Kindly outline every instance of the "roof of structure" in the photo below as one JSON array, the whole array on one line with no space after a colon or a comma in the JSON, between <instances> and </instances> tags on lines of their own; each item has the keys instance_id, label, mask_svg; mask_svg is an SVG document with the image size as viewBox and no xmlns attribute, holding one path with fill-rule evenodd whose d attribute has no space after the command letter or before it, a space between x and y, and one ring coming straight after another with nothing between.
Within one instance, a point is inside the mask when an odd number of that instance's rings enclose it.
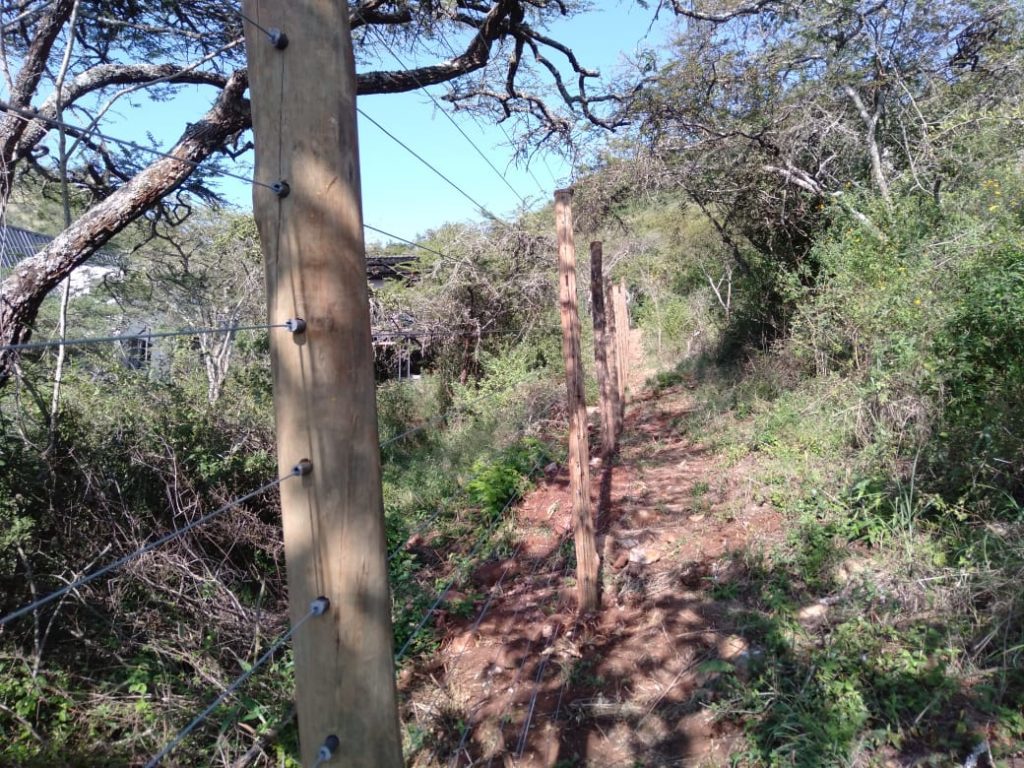
<instances>
[{"instance_id":1,"label":"roof of structure","mask_svg":"<svg viewBox=\"0 0 1024 768\"><path fill-rule=\"evenodd\" d=\"M18 227L9 226L0 226L0 266L6 269L12 268L24 259L31 257L47 246L53 241L52 237ZM96 266L120 266L122 260L117 254L107 251L99 251L89 258L89 263Z\"/></svg>"},{"instance_id":2,"label":"roof of structure","mask_svg":"<svg viewBox=\"0 0 1024 768\"><path fill-rule=\"evenodd\" d=\"M415 254L400 254L402 255L372 256L366 256L367 273L368 279L398 279L406 275L410 268L419 260Z\"/></svg>"}]
</instances>

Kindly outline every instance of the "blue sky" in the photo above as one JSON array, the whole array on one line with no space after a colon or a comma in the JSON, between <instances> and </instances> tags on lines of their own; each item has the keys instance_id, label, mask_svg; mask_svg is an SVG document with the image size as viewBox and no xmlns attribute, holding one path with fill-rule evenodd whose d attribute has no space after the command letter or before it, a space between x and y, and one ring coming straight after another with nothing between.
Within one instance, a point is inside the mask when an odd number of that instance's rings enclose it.
<instances>
[{"instance_id":1,"label":"blue sky","mask_svg":"<svg viewBox=\"0 0 1024 768\"><path fill-rule=\"evenodd\" d=\"M475 206L362 117L359 128L364 217L366 223L408 239L447 221L478 221L482 218ZM360 108L451 178L471 196L499 216L514 214L521 202L423 92L360 97ZM583 65L609 76L625 55L632 55L638 47L655 45L666 37L670 22L665 13L650 30L653 11L629 2L599 0L588 13L553 26L547 34L572 48ZM568 181L572 168L556 153L535 155L529 169L512 163L512 151L501 128L480 123L468 114L451 112L449 104L441 102L519 194L536 207L550 200L554 189ZM144 141L147 129L164 149L179 136L184 119L192 119L203 110L211 97L210 90L187 88L172 100L157 104L142 97L120 109L121 120L109 123L105 129L113 135ZM251 192L243 183L225 178L219 186L227 198L242 209L251 210ZM386 51L380 57L380 68L399 68ZM252 154L241 157L240 173L249 174ZM430 90L439 101L446 89L440 85ZM380 236L368 231L367 241L383 241Z\"/></svg>"}]
</instances>

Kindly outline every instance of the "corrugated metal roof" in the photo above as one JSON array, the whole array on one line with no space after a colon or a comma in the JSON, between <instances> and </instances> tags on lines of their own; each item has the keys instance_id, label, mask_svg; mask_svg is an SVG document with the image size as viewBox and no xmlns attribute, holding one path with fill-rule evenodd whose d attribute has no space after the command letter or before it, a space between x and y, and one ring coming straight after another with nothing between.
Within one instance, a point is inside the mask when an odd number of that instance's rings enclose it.
<instances>
[{"instance_id":1,"label":"corrugated metal roof","mask_svg":"<svg viewBox=\"0 0 1024 768\"><path fill-rule=\"evenodd\" d=\"M52 242L52 237L14 226L0 226L0 266L6 269L12 268L21 261L36 254ZM86 262L96 266L120 267L122 260L119 256L108 251L99 251Z\"/></svg>"}]
</instances>

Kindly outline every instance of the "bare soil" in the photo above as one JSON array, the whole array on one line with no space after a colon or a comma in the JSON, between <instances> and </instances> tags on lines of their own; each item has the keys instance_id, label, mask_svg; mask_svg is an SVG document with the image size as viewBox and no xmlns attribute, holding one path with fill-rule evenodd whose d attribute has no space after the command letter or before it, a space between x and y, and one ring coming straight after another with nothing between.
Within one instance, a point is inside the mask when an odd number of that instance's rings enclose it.
<instances>
[{"instance_id":1,"label":"bare soil","mask_svg":"<svg viewBox=\"0 0 1024 768\"><path fill-rule=\"evenodd\" d=\"M440 652L408 669L400 681L412 766L515 766L520 767L724 765L734 736L728 723L716 722L708 706L715 698L715 660L724 660L740 670L751 652L730 619L736 608L720 596L742 552L770 546L782 537L780 512L760 503L745 463L730 465L688 437L680 426L693 402L685 386L652 395L641 393L631 401L619 454L608 466L591 462L592 497L598 510L598 544L602 557L602 609L597 615L576 615L568 477L563 467L549 473L517 507L517 548L511 558L481 565L461 592L481 595L473 614L462 620L443 615L438 622L443 635Z\"/></svg>"}]
</instances>

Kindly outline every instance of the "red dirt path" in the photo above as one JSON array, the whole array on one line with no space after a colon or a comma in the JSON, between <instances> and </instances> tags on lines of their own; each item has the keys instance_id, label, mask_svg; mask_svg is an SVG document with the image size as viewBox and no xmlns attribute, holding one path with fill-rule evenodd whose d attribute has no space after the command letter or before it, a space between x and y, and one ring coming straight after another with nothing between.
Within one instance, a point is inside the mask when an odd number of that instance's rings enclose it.
<instances>
[{"instance_id":1,"label":"red dirt path","mask_svg":"<svg viewBox=\"0 0 1024 768\"><path fill-rule=\"evenodd\" d=\"M771 544L780 537L781 518L777 510L756 504L743 464L725 468L724 460L691 441L680 426L692 402L683 387L634 400L629 409L619 456L609 468L592 464L592 498L599 503L598 545L602 555L602 609L596 616L576 617L571 565L570 500L565 469L550 473L517 507L518 548L512 558L482 565L463 589L483 596L470 619L447 622L440 651L401 679L406 730L420 735L409 763L414 766L515 766L520 767L722 765L729 751L731 732L712 718L707 705L714 697L714 681L707 662L719 658L741 666L749 649L730 624L730 605L711 598L715 586L727 578L735 554Z\"/></svg>"}]
</instances>

